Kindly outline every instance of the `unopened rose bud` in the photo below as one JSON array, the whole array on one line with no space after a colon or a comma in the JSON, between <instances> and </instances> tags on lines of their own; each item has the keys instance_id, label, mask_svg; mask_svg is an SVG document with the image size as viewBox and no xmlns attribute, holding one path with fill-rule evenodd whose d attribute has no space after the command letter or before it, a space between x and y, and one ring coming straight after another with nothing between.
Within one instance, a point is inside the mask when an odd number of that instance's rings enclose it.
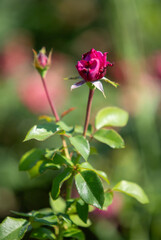
<instances>
[{"instance_id":1,"label":"unopened rose bud","mask_svg":"<svg viewBox=\"0 0 161 240\"><path fill-rule=\"evenodd\" d=\"M37 55L37 53L34 49L33 51L34 55L34 66L38 71L43 78L46 75L47 71L49 68L51 64L51 58L52 52L51 50L48 56L46 54L46 50L44 46L39 52Z\"/></svg>"},{"instance_id":2,"label":"unopened rose bud","mask_svg":"<svg viewBox=\"0 0 161 240\"><path fill-rule=\"evenodd\" d=\"M46 55L40 52L38 55L38 61L41 66L44 67L47 65L48 61L48 59Z\"/></svg>"}]
</instances>

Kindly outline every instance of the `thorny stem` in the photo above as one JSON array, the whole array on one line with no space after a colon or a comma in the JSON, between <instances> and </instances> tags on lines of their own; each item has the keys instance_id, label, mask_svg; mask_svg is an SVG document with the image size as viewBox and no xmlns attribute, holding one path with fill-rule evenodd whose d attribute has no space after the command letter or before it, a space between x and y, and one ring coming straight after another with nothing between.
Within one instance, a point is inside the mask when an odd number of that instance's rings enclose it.
<instances>
[{"instance_id":1,"label":"thorny stem","mask_svg":"<svg viewBox=\"0 0 161 240\"><path fill-rule=\"evenodd\" d=\"M54 106L54 105L51 100L46 84L45 78L43 77L41 77L43 85L47 98L53 114L55 117L57 123L60 119L58 114ZM65 137L61 135L61 139L63 144L65 156L70 159L70 157L67 146L66 142L64 138Z\"/></svg>"},{"instance_id":2,"label":"thorny stem","mask_svg":"<svg viewBox=\"0 0 161 240\"><path fill-rule=\"evenodd\" d=\"M86 116L85 120L84 129L83 136L86 137L86 134L89 122L91 109L92 101L94 93L94 89L90 89L89 92L88 102L87 105Z\"/></svg>"}]
</instances>

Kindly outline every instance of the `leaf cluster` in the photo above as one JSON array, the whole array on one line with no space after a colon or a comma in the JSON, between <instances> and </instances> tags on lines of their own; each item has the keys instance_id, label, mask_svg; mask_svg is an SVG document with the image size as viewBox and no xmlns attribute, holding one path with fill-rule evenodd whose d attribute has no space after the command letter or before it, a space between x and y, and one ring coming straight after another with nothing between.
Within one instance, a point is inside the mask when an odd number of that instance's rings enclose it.
<instances>
[{"instance_id":1,"label":"leaf cluster","mask_svg":"<svg viewBox=\"0 0 161 240\"><path fill-rule=\"evenodd\" d=\"M25 233L29 230L31 238L40 239L61 239L66 238L82 240L85 239L83 232L77 227L88 227L91 223L88 217L88 213L95 208L106 209L112 203L113 197L113 193L116 191L124 193L134 198L144 204L148 202L148 198L142 189L135 183L130 182L123 180L111 188L109 178L105 172L94 168L88 161L89 157L96 149L91 145L94 140L104 144L112 148L124 148L125 144L123 139L116 130L117 127L122 127L126 125L128 120L128 116L127 112L119 108L113 107L106 107L98 112L95 119L95 126L89 125L86 139L82 134L84 129L80 126L69 126L63 121L55 122L55 119L48 116L43 116L37 125L34 125L27 134L24 141L28 141L33 139L39 141L43 141L51 137L62 136L66 138L67 146L69 150L70 158L64 155L65 150L63 146L51 149L32 149L25 153L20 160L19 169L22 171L27 171L29 175L33 178L45 173L48 169L55 171L53 179L52 188L50 194L50 202L51 208L27 213L21 213L13 212L22 218L6 218L0 226L0 232L1 240L22 239ZM79 198L70 198L73 180L79 195ZM64 184L67 189L66 196L61 197L61 189Z\"/></svg>"}]
</instances>

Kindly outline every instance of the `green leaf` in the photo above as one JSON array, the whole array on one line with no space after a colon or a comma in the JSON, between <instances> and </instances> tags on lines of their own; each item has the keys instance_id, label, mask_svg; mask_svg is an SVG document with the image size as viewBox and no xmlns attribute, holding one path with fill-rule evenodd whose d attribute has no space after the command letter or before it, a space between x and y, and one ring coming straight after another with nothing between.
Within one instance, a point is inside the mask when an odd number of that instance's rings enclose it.
<instances>
[{"instance_id":1,"label":"green leaf","mask_svg":"<svg viewBox=\"0 0 161 240\"><path fill-rule=\"evenodd\" d=\"M33 149L29 151L24 154L20 160L19 166L19 170L22 170L23 171L31 169L37 162L44 159L45 150L41 149Z\"/></svg>"},{"instance_id":2,"label":"green leaf","mask_svg":"<svg viewBox=\"0 0 161 240\"><path fill-rule=\"evenodd\" d=\"M76 204L77 212L79 217L83 222L87 223L88 213L88 204L86 203L81 199L79 199Z\"/></svg>"},{"instance_id":3,"label":"green leaf","mask_svg":"<svg viewBox=\"0 0 161 240\"><path fill-rule=\"evenodd\" d=\"M147 196L141 187L135 183L131 182L129 182L124 180L122 181L121 181L117 184L116 184L112 190L114 191L118 191L126 194L132 197L133 197L143 204L149 203L148 197Z\"/></svg>"},{"instance_id":4,"label":"green leaf","mask_svg":"<svg viewBox=\"0 0 161 240\"><path fill-rule=\"evenodd\" d=\"M66 202L66 213L69 214L76 214L77 212L76 207L76 203L77 199L68 199Z\"/></svg>"},{"instance_id":5,"label":"green leaf","mask_svg":"<svg viewBox=\"0 0 161 240\"><path fill-rule=\"evenodd\" d=\"M108 206L112 204L113 198L113 192L107 192L103 195L105 196L105 200L104 203L103 208L106 210Z\"/></svg>"},{"instance_id":6,"label":"green leaf","mask_svg":"<svg viewBox=\"0 0 161 240\"><path fill-rule=\"evenodd\" d=\"M69 179L72 174L72 169L70 168L65 168L67 169L63 169L65 170L54 178L52 186L51 195L54 200L57 199L60 193L60 189L63 183L68 179Z\"/></svg>"},{"instance_id":7,"label":"green leaf","mask_svg":"<svg viewBox=\"0 0 161 240\"><path fill-rule=\"evenodd\" d=\"M69 126L65 123L63 121L59 121L58 123L57 121L57 124L60 130L63 130L67 133L72 133L74 130L74 128L70 126Z\"/></svg>"},{"instance_id":8,"label":"green leaf","mask_svg":"<svg viewBox=\"0 0 161 240\"><path fill-rule=\"evenodd\" d=\"M83 200L88 204L89 204L101 209L103 205L104 201L104 192L103 187L101 181L95 172L94 172L90 170L86 170L88 171L83 171L79 173L75 176L76 185L78 192Z\"/></svg>"},{"instance_id":9,"label":"green leaf","mask_svg":"<svg viewBox=\"0 0 161 240\"><path fill-rule=\"evenodd\" d=\"M13 213L19 216L24 217L29 217L33 216L34 211L27 213L20 212L14 211L10 211Z\"/></svg>"},{"instance_id":10,"label":"green leaf","mask_svg":"<svg viewBox=\"0 0 161 240\"><path fill-rule=\"evenodd\" d=\"M29 176L32 178L36 177L40 175L40 171L39 170L41 166L43 163L43 161L39 161L35 164L37 165L35 165L30 169L28 171Z\"/></svg>"},{"instance_id":11,"label":"green leaf","mask_svg":"<svg viewBox=\"0 0 161 240\"><path fill-rule=\"evenodd\" d=\"M42 228L35 229L33 230L30 236L30 238L33 238L43 240L48 240L46 239L51 240L56 239L55 235L54 234L51 230L47 229L48 228L40 227Z\"/></svg>"},{"instance_id":12,"label":"green leaf","mask_svg":"<svg viewBox=\"0 0 161 240\"><path fill-rule=\"evenodd\" d=\"M18 218L7 217L0 225L0 240L18 240L22 239L25 233L26 232L29 225L29 222L27 220Z\"/></svg>"},{"instance_id":13,"label":"green leaf","mask_svg":"<svg viewBox=\"0 0 161 240\"><path fill-rule=\"evenodd\" d=\"M58 148L56 149L46 149L45 156L45 158L52 160L53 160L53 156L54 157L56 152L60 152L60 149Z\"/></svg>"},{"instance_id":14,"label":"green leaf","mask_svg":"<svg viewBox=\"0 0 161 240\"><path fill-rule=\"evenodd\" d=\"M39 141L41 141L45 140L51 136L58 132L57 127L57 125L53 123L46 123L42 124L34 125L28 132L24 140L25 141L32 140L30 139L35 139Z\"/></svg>"},{"instance_id":15,"label":"green leaf","mask_svg":"<svg viewBox=\"0 0 161 240\"><path fill-rule=\"evenodd\" d=\"M61 168L61 166L54 164L53 161L43 161L40 166L39 169L39 173L43 174L41 173L43 173L48 169L56 170Z\"/></svg>"},{"instance_id":16,"label":"green leaf","mask_svg":"<svg viewBox=\"0 0 161 240\"><path fill-rule=\"evenodd\" d=\"M57 165L62 165L73 166L73 164L71 160L62 155L56 153L53 159L53 163Z\"/></svg>"},{"instance_id":17,"label":"green leaf","mask_svg":"<svg viewBox=\"0 0 161 240\"><path fill-rule=\"evenodd\" d=\"M81 220L77 214L72 214L71 213L70 218L75 225L82 227L89 227L91 225L91 221L88 219L86 223Z\"/></svg>"},{"instance_id":18,"label":"green leaf","mask_svg":"<svg viewBox=\"0 0 161 240\"><path fill-rule=\"evenodd\" d=\"M83 170L92 170L93 171L99 176L103 179L109 184L110 184L109 180L106 173L105 172L94 169L88 162L84 162L80 165L80 169Z\"/></svg>"},{"instance_id":19,"label":"green leaf","mask_svg":"<svg viewBox=\"0 0 161 240\"><path fill-rule=\"evenodd\" d=\"M115 131L111 129L101 129L97 131L96 131L94 135L93 136L95 139L101 142L106 144L112 148L123 148L125 147L124 142L124 141L120 135Z\"/></svg>"},{"instance_id":20,"label":"green leaf","mask_svg":"<svg viewBox=\"0 0 161 240\"><path fill-rule=\"evenodd\" d=\"M41 224L49 226L57 224L58 221L57 216L53 215L49 216L40 217L36 216L38 217L34 217L33 221L36 222L41 223ZM39 215L41 216L41 214Z\"/></svg>"},{"instance_id":21,"label":"green leaf","mask_svg":"<svg viewBox=\"0 0 161 240\"><path fill-rule=\"evenodd\" d=\"M98 129L99 129L106 126L121 127L125 126L127 124L128 118L128 113L125 111L119 108L115 107L108 107L101 109L96 116L95 125L97 130Z\"/></svg>"},{"instance_id":22,"label":"green leaf","mask_svg":"<svg viewBox=\"0 0 161 240\"><path fill-rule=\"evenodd\" d=\"M52 209L54 212L54 213L58 214L56 213L62 212L60 213L65 213L66 205L66 203L63 198L59 197L58 199L54 200L52 198L50 194L50 205Z\"/></svg>"},{"instance_id":23,"label":"green leaf","mask_svg":"<svg viewBox=\"0 0 161 240\"><path fill-rule=\"evenodd\" d=\"M73 237L74 239L81 240L85 240L85 238L84 234L80 229L74 228L71 228L67 229L64 233L64 237L71 237L69 238Z\"/></svg>"},{"instance_id":24,"label":"green leaf","mask_svg":"<svg viewBox=\"0 0 161 240\"><path fill-rule=\"evenodd\" d=\"M81 155L87 162L88 157L90 153L90 146L88 140L86 139L82 136L77 136L73 137L70 137L69 139L71 143L75 148Z\"/></svg>"}]
</instances>

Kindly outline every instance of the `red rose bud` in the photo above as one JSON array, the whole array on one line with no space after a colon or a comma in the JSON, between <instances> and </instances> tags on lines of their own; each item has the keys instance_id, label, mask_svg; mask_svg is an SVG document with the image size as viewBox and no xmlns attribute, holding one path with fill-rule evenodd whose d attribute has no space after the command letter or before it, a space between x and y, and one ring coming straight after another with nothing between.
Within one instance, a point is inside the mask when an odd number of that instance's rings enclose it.
<instances>
[{"instance_id":1,"label":"red rose bud","mask_svg":"<svg viewBox=\"0 0 161 240\"><path fill-rule=\"evenodd\" d=\"M48 59L46 55L41 52L40 52L37 57L38 59L39 64L43 67L45 67L47 65Z\"/></svg>"},{"instance_id":2,"label":"red rose bud","mask_svg":"<svg viewBox=\"0 0 161 240\"><path fill-rule=\"evenodd\" d=\"M77 63L76 67L81 77L86 81L90 81L90 82L99 80L100 79L104 77L106 73L106 70L107 66L112 66L113 64L107 61L107 52L103 53L94 49L91 49L90 51L82 55L82 59Z\"/></svg>"},{"instance_id":3,"label":"red rose bud","mask_svg":"<svg viewBox=\"0 0 161 240\"><path fill-rule=\"evenodd\" d=\"M37 53L34 49L33 51L34 55L34 66L38 71L43 78L46 75L47 71L49 68L51 64L51 58L52 52L51 50L48 57L46 54L46 50L44 46L39 52L37 55Z\"/></svg>"}]
</instances>

